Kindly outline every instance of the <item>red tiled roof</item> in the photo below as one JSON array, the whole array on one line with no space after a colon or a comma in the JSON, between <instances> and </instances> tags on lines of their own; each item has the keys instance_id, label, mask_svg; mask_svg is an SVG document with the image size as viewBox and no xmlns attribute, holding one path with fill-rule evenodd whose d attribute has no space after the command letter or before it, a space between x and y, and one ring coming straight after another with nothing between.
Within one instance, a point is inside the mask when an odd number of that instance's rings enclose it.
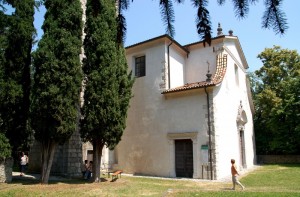
<instances>
[{"instance_id":1,"label":"red tiled roof","mask_svg":"<svg viewBox=\"0 0 300 197\"><path fill-rule=\"evenodd\" d=\"M163 91L162 94L184 91L194 89L207 87L212 86L214 86L222 82L223 79L225 75L227 67L227 54L219 54L217 57L217 65L215 74L213 76L211 81L210 82L204 81L192 83L188 83L182 86L181 86Z\"/></svg>"}]
</instances>

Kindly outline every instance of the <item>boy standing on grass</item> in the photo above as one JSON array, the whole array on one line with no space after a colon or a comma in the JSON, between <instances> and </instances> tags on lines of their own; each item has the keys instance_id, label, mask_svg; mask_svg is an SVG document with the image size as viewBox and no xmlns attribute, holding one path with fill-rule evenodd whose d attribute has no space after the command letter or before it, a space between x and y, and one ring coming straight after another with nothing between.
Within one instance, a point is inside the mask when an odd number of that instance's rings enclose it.
<instances>
[{"instance_id":1,"label":"boy standing on grass","mask_svg":"<svg viewBox=\"0 0 300 197\"><path fill-rule=\"evenodd\" d=\"M237 183L240 187L241 185L242 190L246 189L245 188L238 180L237 176L239 175L239 174L236 167L235 162L235 160L233 159L231 159L231 165L232 163L231 170L232 178L233 186L232 190L235 190L235 186Z\"/></svg>"},{"instance_id":2,"label":"boy standing on grass","mask_svg":"<svg viewBox=\"0 0 300 197\"><path fill-rule=\"evenodd\" d=\"M28 159L27 155L23 152L21 152L20 161L20 176L23 176L25 172L26 168L26 166L28 163Z\"/></svg>"}]
</instances>

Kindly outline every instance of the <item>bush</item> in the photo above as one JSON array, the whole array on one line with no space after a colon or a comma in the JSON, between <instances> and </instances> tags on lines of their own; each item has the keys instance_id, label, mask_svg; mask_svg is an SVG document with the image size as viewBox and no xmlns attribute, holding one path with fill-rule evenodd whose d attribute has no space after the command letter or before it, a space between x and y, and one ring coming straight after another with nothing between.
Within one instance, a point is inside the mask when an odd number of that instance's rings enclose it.
<instances>
[{"instance_id":1,"label":"bush","mask_svg":"<svg viewBox=\"0 0 300 197\"><path fill-rule=\"evenodd\" d=\"M9 141L3 133L0 133L0 158L4 158L11 157L11 147L9 143Z\"/></svg>"}]
</instances>

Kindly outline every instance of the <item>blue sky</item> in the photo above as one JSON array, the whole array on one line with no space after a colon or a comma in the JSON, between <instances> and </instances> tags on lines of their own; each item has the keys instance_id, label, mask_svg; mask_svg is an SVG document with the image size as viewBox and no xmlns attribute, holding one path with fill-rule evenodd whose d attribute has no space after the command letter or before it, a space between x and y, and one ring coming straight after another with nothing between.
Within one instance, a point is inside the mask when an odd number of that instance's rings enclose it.
<instances>
[{"instance_id":1,"label":"blue sky","mask_svg":"<svg viewBox=\"0 0 300 197\"><path fill-rule=\"evenodd\" d=\"M233 30L233 34L238 37L249 65L248 71L252 72L260 68L262 65L261 61L256 56L266 48L271 48L275 45L278 45L284 48L300 51L300 27L299 16L300 0L285 0L282 5L282 6L287 18L289 28L284 35L275 34L272 29L261 29L262 17L265 8L263 4L264 0L259 0L259 3L250 6L249 12L247 18L240 20L236 18L233 9L232 1L227 0L224 6L219 6L216 4L217 0L210 0L208 7L212 23L213 37L216 37L218 23L220 23L223 29L223 33L227 35L229 30ZM130 5L129 9L125 13L127 24L127 33L125 46L131 45L166 33L165 28L161 19L158 0L135 0ZM196 19L196 9L192 6L191 1L186 0L183 4L178 4L174 3L175 13L175 35L174 39L181 44L184 45L195 42L200 40L196 30L195 17Z\"/></svg>"},{"instance_id":2,"label":"blue sky","mask_svg":"<svg viewBox=\"0 0 300 197\"><path fill-rule=\"evenodd\" d=\"M252 72L260 68L263 64L256 56L266 48L271 48L276 45L300 52L300 27L299 16L300 0L285 0L281 6L286 14L289 28L284 35L275 34L272 29L261 29L261 19L265 8L263 4L264 0L260 0L256 5L250 5L250 10L247 17L241 20L237 19L233 10L232 2L227 0L224 6L219 6L216 4L217 0L210 0L208 7L210 13L212 24L213 36L216 36L218 23L220 23L223 29L223 33L227 35L229 30L233 30L233 34L238 37L249 66L248 71ZM165 34L165 28L160 15L159 0L134 0L130 5L129 9L124 12L127 23L127 30L125 46L127 46ZM200 40L196 30L195 18L197 10L192 6L191 1L186 0L183 4L174 3L175 13L175 35L174 39L182 45L196 42ZM43 21L43 17L45 10L42 7L35 17L35 26L39 29ZM38 29L38 36L42 36L42 31Z\"/></svg>"}]
</instances>

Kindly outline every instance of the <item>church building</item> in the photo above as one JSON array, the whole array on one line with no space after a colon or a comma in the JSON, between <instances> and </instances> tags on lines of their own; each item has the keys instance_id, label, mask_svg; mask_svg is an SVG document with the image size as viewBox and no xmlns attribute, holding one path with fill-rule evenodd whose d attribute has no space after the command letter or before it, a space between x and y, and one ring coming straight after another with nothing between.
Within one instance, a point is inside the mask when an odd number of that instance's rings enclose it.
<instances>
[{"instance_id":1,"label":"church building","mask_svg":"<svg viewBox=\"0 0 300 197\"><path fill-rule=\"evenodd\" d=\"M212 39L211 47L200 41L183 46L167 35L164 35L126 47L126 55L129 67L133 72L135 79L130 107L128 112L127 125L121 141L115 150L111 161L115 169L122 169L125 173L167 177L182 177L206 179L218 179L230 175L230 159L235 159L240 170L251 168L256 162L255 148L255 141L252 117L254 110L247 74L248 65L237 37L232 35L232 30L225 36L218 27L218 36Z\"/></svg>"},{"instance_id":2,"label":"church building","mask_svg":"<svg viewBox=\"0 0 300 197\"><path fill-rule=\"evenodd\" d=\"M133 86L133 96L130 102L126 126L120 142L115 149L111 151L107 149L103 150L102 160L102 167L114 170L120 169L125 173L136 175L145 175L165 177L180 177L216 180L226 177L230 175L230 160L235 159L239 170L251 169L256 164L255 139L253 125L253 118L254 108L251 95L250 86L247 76L248 65L237 36L234 36L232 30L225 36L219 25L217 37L212 38L211 46L200 41L186 45L182 45L166 34L126 47L126 56L129 68L135 78L135 82ZM77 131L71 138L69 142L59 147L54 159L51 173L72 176L80 175L80 165L85 159L92 160L92 146L88 143L83 144ZM40 154L36 145L31 152L32 158L37 160L31 160L31 169L39 169L39 157L34 155Z\"/></svg>"}]
</instances>

